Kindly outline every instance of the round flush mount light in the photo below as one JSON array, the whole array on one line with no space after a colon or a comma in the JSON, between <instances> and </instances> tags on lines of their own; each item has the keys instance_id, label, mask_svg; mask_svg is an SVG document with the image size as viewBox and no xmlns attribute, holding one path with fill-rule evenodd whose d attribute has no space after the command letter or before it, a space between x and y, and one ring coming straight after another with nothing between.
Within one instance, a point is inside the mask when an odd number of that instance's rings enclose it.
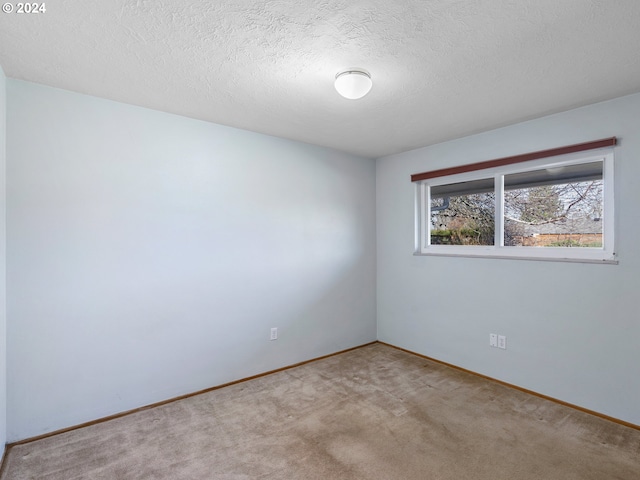
<instances>
[{"instance_id":1,"label":"round flush mount light","mask_svg":"<svg viewBox=\"0 0 640 480\"><path fill-rule=\"evenodd\" d=\"M351 68L349 69L338 73L335 78L335 87L339 94L348 99L358 99L363 97L372 89L372 81L371 76L366 70L359 68Z\"/></svg>"}]
</instances>

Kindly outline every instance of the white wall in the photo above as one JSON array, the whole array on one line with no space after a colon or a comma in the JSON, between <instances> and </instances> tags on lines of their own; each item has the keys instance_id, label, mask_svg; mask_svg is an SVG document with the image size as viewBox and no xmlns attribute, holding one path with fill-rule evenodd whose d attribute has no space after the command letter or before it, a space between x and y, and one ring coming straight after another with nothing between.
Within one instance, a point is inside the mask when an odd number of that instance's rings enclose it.
<instances>
[{"instance_id":1,"label":"white wall","mask_svg":"<svg viewBox=\"0 0 640 480\"><path fill-rule=\"evenodd\" d=\"M378 339L383 341L629 422L640 425L640 363L639 359L640 319L638 312L640 284L640 188L640 95L634 95L461 139L377 160L377 268ZM604 138L618 136L621 142L615 150L617 245L620 265L601 265L491 259L414 256L414 193L409 174ZM488 347L489 332L507 335L508 347L506 351Z\"/></svg>"},{"instance_id":2,"label":"white wall","mask_svg":"<svg viewBox=\"0 0 640 480\"><path fill-rule=\"evenodd\" d=\"M0 460L2 457L7 437L6 436L7 429L6 420L6 378L7 374L6 367L6 214L6 154L6 131L5 126L6 114L6 78L1 66L0 69Z\"/></svg>"},{"instance_id":3,"label":"white wall","mask_svg":"<svg viewBox=\"0 0 640 480\"><path fill-rule=\"evenodd\" d=\"M15 441L362 344L375 340L375 162L317 147L212 124L10 79L7 84L8 441ZM269 342L269 327L279 327L280 339Z\"/></svg>"}]
</instances>

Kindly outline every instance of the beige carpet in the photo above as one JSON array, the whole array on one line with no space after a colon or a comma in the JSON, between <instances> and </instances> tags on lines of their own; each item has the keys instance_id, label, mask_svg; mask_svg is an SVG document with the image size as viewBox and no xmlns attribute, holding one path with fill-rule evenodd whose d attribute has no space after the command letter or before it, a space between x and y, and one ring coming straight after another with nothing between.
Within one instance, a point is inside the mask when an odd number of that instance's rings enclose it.
<instances>
[{"instance_id":1,"label":"beige carpet","mask_svg":"<svg viewBox=\"0 0 640 480\"><path fill-rule=\"evenodd\" d=\"M640 480L640 431L621 426L429 361L384 345L376 344L319 361L86 428L11 448L1 480L144 479L325 479L480 480L489 479Z\"/></svg>"}]
</instances>

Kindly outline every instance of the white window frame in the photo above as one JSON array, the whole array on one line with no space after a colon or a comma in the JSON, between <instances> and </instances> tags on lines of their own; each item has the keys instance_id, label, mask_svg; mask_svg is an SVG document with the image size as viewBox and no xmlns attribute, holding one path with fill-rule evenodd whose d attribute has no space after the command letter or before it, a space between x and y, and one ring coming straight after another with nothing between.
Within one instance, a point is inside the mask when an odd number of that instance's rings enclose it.
<instances>
[{"instance_id":1,"label":"white window frame","mask_svg":"<svg viewBox=\"0 0 640 480\"><path fill-rule=\"evenodd\" d=\"M614 157L612 148L602 149L563 155L451 175L415 182L415 255L428 255L499 258L617 264L614 233ZM505 175L549 168L555 168L598 161L603 161L603 247L554 247L504 246L504 191L503 187ZM434 186L482 179L493 178L496 198L495 219L495 245L487 246L463 245L430 245L430 188Z\"/></svg>"}]
</instances>

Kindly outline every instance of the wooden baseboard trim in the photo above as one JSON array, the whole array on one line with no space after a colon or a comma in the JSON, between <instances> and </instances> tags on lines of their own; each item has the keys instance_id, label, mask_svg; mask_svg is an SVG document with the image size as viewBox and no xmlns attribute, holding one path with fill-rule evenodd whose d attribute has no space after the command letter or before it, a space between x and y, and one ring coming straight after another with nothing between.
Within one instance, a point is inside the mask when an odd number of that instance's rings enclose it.
<instances>
[{"instance_id":1,"label":"wooden baseboard trim","mask_svg":"<svg viewBox=\"0 0 640 480\"><path fill-rule=\"evenodd\" d=\"M7 444L5 454L8 453L11 447L25 444L64 433L98 424L164 405L188 398L206 393L226 387L256 379L314 362L352 351L378 343L376 340L368 343L304 361L237 380L179 396L122 412L87 422L46 433Z\"/></svg>"},{"instance_id":2,"label":"wooden baseboard trim","mask_svg":"<svg viewBox=\"0 0 640 480\"><path fill-rule=\"evenodd\" d=\"M516 390L598 417L626 427L640 431L640 426L632 423L591 410L515 385L428 356L381 341L375 341L290 365L226 383L161 401L101 418L51 432L6 444L4 452L0 461L0 477L5 469L5 461L12 447L25 444L64 433L102 423L112 420L195 396L283 371L314 362L352 351L378 343L463 372L468 373Z\"/></svg>"},{"instance_id":3,"label":"wooden baseboard trim","mask_svg":"<svg viewBox=\"0 0 640 480\"><path fill-rule=\"evenodd\" d=\"M434 362L454 369L460 371L471 374L507 387L512 388L531 395L571 408L581 412L585 413L610 421L614 423L640 431L640 425L638 425L588 409L530 390L476 372L421 354L384 342L378 341L379 343L393 348Z\"/></svg>"}]
</instances>

